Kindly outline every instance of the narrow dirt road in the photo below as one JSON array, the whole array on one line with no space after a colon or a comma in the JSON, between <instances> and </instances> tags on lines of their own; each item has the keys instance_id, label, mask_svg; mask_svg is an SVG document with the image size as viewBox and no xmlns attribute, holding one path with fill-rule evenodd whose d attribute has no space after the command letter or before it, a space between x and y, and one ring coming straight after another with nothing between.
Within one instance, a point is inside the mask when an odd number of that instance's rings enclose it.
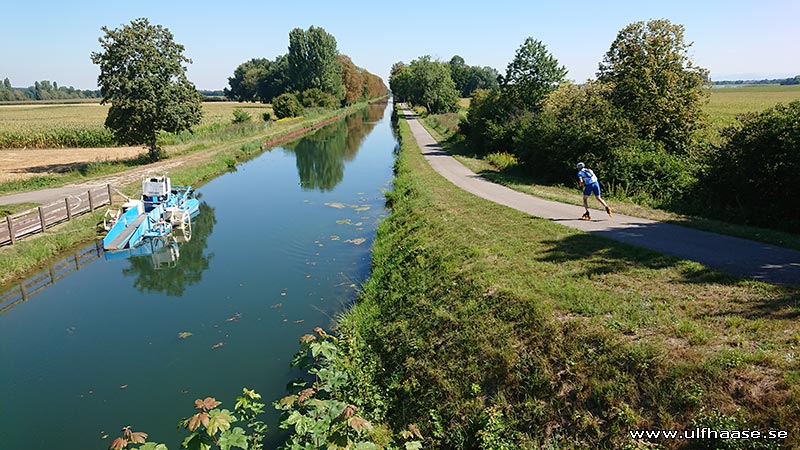
<instances>
[{"instance_id":1,"label":"narrow dirt road","mask_svg":"<svg viewBox=\"0 0 800 450\"><path fill-rule=\"evenodd\" d=\"M593 221L580 220L579 216L584 212L582 207L549 201L493 183L472 172L447 153L431 136L418 121L415 114L403 107L402 112L408 123L422 153L436 171L460 188L480 197L518 210L534 216L548 219L569 227L700 263L731 274L777 284L800 285L800 252L762 243L629 216L615 214L611 219L602 211L593 211Z\"/></svg>"}]
</instances>

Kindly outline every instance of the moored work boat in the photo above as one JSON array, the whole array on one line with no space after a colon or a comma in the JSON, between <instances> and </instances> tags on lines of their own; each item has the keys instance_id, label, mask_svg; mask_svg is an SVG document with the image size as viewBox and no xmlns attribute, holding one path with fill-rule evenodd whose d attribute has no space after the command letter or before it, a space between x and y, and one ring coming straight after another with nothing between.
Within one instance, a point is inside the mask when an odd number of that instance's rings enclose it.
<instances>
[{"instance_id":1,"label":"moored work boat","mask_svg":"<svg viewBox=\"0 0 800 450\"><path fill-rule=\"evenodd\" d=\"M112 252L135 248L146 239L171 235L174 229L179 229L186 237L191 235L191 221L199 212L199 201L194 196L190 186L172 186L169 178L165 176L145 178L142 183L142 196L140 200L130 199L117 210L109 210L106 214L105 227L108 232L103 241L103 246L106 251Z\"/></svg>"}]
</instances>

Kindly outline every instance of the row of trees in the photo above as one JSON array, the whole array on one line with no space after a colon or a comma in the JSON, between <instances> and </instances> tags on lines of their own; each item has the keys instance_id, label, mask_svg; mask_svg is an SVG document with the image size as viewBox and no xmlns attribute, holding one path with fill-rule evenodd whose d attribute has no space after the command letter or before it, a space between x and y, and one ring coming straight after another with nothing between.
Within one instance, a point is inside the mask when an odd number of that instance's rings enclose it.
<instances>
[{"instance_id":1,"label":"row of trees","mask_svg":"<svg viewBox=\"0 0 800 450\"><path fill-rule=\"evenodd\" d=\"M800 173L800 101L741 117L738 123L722 132L722 137L709 142L703 108L709 94L708 70L695 65L688 56L691 44L684 41L684 27L665 20L632 23L620 31L599 66L596 79L579 85L565 80L566 70L540 41L529 38L520 46L496 88L474 91L467 116L460 126L470 148L477 153L508 152L519 159L529 174L544 182L575 183L574 163L585 160L600 176L605 190L655 206L800 231L800 214L785 212L794 184L793 173ZM408 67L394 69L389 84L399 97L435 112L451 111L452 107L442 107L432 99L451 101L442 96L425 97L425 92L445 92L452 89L452 80L441 80L434 90L423 82L432 78L416 78L415 63L430 62L425 56Z\"/></svg>"},{"instance_id":2,"label":"row of trees","mask_svg":"<svg viewBox=\"0 0 800 450\"><path fill-rule=\"evenodd\" d=\"M456 111L458 97L469 97L476 89L495 89L498 85L499 74L495 69L488 67L468 66L460 55L453 56L449 63L432 60L431 56L427 55L413 61L408 65L402 62L397 62L392 66L390 76L390 87L397 101L408 101L412 103L425 106L430 112L439 113Z\"/></svg>"},{"instance_id":3,"label":"row of trees","mask_svg":"<svg viewBox=\"0 0 800 450\"><path fill-rule=\"evenodd\" d=\"M335 37L320 27L311 26L308 30L294 29L289 33L289 45L287 54L278 56L273 60L262 58L254 58L239 65L234 71L233 76L228 79L230 87L225 89L225 94L229 99L245 102L257 102L270 103L283 94L293 94L306 106L335 106L351 104L364 99L381 97L387 94L388 90L381 78L355 65L348 56L339 53ZM306 104L303 98L315 98L317 105ZM330 98L325 101L319 102L319 91ZM306 94L311 89L314 94Z\"/></svg>"},{"instance_id":4,"label":"row of trees","mask_svg":"<svg viewBox=\"0 0 800 450\"><path fill-rule=\"evenodd\" d=\"M772 79L750 80L730 80L714 81L712 84L726 86L733 85L737 86L742 85L796 85L800 84L800 74L793 77L782 79Z\"/></svg>"},{"instance_id":5,"label":"row of trees","mask_svg":"<svg viewBox=\"0 0 800 450\"><path fill-rule=\"evenodd\" d=\"M187 78L185 65L192 61L183 55L184 47L175 42L171 32L160 25L151 25L147 18L139 18L118 29L101 28L106 34L99 39L103 51L91 53L92 62L100 66L99 84L101 88L102 103L112 103L105 124L113 133L118 142L134 145L145 143L149 146L151 160L158 160L157 135L162 132L177 133L198 124L202 114L202 96ZM230 80L231 90L224 90L227 96L243 101L257 99L272 102L277 117L302 115L303 106L332 108L364 98L386 96L387 90L381 79L353 65L350 59L338 52L335 38L323 29L311 26L308 30L294 29L290 34L289 53L274 60L254 59L239 66Z\"/></svg>"},{"instance_id":6,"label":"row of trees","mask_svg":"<svg viewBox=\"0 0 800 450\"><path fill-rule=\"evenodd\" d=\"M13 88L9 78L5 78L0 86L0 101L17 101L40 100L70 99L89 98L96 98L100 96L100 91L86 90L78 90L71 86L69 87L59 86L57 82L51 82L48 80L36 81L34 85L26 88Z\"/></svg>"}]
</instances>

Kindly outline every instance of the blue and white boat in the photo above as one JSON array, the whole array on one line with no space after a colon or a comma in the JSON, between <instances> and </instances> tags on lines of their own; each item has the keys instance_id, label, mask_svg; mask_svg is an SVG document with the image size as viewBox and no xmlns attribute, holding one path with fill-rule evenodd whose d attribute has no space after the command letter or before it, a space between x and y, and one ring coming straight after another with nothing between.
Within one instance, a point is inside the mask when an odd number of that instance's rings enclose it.
<instances>
[{"instance_id":1,"label":"blue and white boat","mask_svg":"<svg viewBox=\"0 0 800 450\"><path fill-rule=\"evenodd\" d=\"M142 195L141 200L129 199L118 211L107 211L105 225L108 232L103 241L104 249L109 252L119 251L134 248L141 244L145 239L170 235L174 229L179 229L184 235L191 234L191 219L199 213L199 200L193 197L193 192L190 186L172 186L169 178L165 176L145 178L142 183Z\"/></svg>"}]
</instances>

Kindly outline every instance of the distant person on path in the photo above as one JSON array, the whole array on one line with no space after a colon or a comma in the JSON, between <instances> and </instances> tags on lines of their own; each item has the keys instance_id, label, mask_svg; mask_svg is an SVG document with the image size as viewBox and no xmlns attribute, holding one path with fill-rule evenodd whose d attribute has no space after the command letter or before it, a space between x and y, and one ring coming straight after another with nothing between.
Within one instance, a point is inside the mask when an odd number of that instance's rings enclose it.
<instances>
[{"instance_id":1,"label":"distant person on path","mask_svg":"<svg viewBox=\"0 0 800 450\"><path fill-rule=\"evenodd\" d=\"M591 220L591 218L588 206L588 197L593 194L596 198L604 207L609 217L612 217L612 210L608 205L601 197L600 185L597 177L591 169L587 168L583 162L579 162L576 167L579 170L578 175L580 184L583 188L583 203L585 208L585 212L580 219L585 220Z\"/></svg>"}]
</instances>

